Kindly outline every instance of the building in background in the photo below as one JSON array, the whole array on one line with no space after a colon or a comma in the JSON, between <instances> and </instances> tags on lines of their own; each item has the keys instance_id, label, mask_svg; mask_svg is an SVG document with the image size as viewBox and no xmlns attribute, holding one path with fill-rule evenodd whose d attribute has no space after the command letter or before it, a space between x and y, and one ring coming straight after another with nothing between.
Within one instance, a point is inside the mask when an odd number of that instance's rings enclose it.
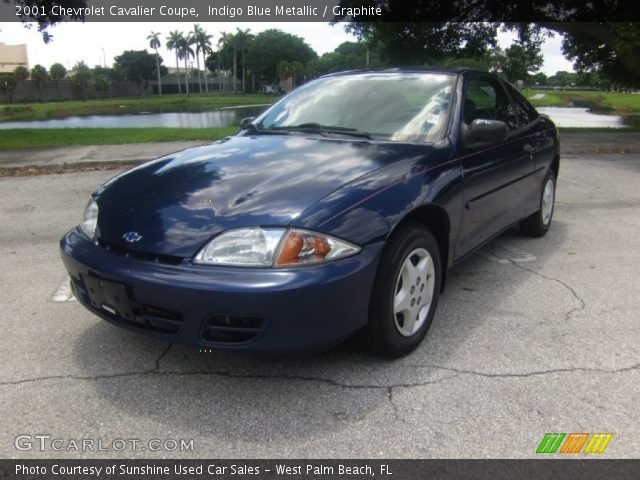
<instances>
[{"instance_id":1,"label":"building in background","mask_svg":"<svg viewBox=\"0 0 640 480\"><path fill-rule=\"evenodd\" d=\"M19 45L8 45L0 42L0 73L10 73L14 71L16 67L23 66L29 70L27 47L25 44Z\"/></svg>"}]
</instances>

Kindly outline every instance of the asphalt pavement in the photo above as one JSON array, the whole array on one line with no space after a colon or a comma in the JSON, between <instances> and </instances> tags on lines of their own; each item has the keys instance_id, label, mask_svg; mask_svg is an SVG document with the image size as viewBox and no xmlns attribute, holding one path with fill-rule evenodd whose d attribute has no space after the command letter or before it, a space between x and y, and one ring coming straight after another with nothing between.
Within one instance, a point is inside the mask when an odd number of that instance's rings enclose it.
<instances>
[{"instance_id":1,"label":"asphalt pavement","mask_svg":"<svg viewBox=\"0 0 640 480\"><path fill-rule=\"evenodd\" d=\"M118 171L0 178L0 316L1 326L0 402L1 408L0 457L44 458L186 457L308 457L536 457L535 450L546 432L612 432L614 436L602 457L638 457L640 450L640 329L637 322L640 305L640 154L566 154L562 160L554 224L545 239L530 239L510 230L450 272L447 287L427 339L415 353L401 360L389 361L370 356L351 341L321 355L307 357L269 358L200 351L129 333L96 318L69 297L57 242L66 230L77 224L90 193ZM191 451L150 451L149 440L193 440ZM77 451L68 445L81 439L100 440L107 451ZM63 450L40 450L34 435L50 435ZM139 448L114 451L117 440L140 440Z\"/></svg>"}]
</instances>

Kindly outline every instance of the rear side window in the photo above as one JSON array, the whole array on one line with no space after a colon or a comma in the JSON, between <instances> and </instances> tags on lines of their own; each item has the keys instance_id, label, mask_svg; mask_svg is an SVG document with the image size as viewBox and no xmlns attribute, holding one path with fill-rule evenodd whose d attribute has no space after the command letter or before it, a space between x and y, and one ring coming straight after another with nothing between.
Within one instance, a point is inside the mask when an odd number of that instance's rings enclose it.
<instances>
[{"instance_id":1,"label":"rear side window","mask_svg":"<svg viewBox=\"0 0 640 480\"><path fill-rule=\"evenodd\" d=\"M508 126L510 130L515 130L518 126L517 119L510 100L500 82L496 79L488 77L474 77L468 81L463 108L463 120L468 126L474 119L482 119L497 120L505 122Z\"/></svg>"},{"instance_id":2,"label":"rear side window","mask_svg":"<svg viewBox=\"0 0 640 480\"><path fill-rule=\"evenodd\" d=\"M506 87L513 100L515 111L520 127L523 127L533 122L539 116L536 110L516 88L507 83Z\"/></svg>"}]
</instances>

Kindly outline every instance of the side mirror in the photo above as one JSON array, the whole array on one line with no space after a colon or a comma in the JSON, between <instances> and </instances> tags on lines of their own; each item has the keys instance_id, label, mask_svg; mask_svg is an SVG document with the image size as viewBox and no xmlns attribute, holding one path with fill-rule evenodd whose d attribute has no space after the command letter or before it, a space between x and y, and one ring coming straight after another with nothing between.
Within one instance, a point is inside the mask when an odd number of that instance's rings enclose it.
<instances>
[{"instance_id":1,"label":"side mirror","mask_svg":"<svg viewBox=\"0 0 640 480\"><path fill-rule=\"evenodd\" d=\"M241 130L246 130L250 128L249 126L251 123L255 118L256 117L246 117L242 119L240 125Z\"/></svg>"},{"instance_id":2,"label":"side mirror","mask_svg":"<svg viewBox=\"0 0 640 480\"><path fill-rule=\"evenodd\" d=\"M480 143L495 143L503 141L507 138L508 131L508 127L506 123L498 120L482 119L474 119L469 128L469 133L468 137L471 144Z\"/></svg>"}]
</instances>

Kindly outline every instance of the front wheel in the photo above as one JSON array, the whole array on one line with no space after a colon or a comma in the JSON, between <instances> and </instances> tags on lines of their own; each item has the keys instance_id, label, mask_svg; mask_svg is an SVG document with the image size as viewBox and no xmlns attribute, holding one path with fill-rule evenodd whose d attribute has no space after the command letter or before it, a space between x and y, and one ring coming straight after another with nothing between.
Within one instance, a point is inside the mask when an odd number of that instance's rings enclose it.
<instances>
[{"instance_id":1,"label":"front wheel","mask_svg":"<svg viewBox=\"0 0 640 480\"><path fill-rule=\"evenodd\" d=\"M440 253L437 241L431 232L418 222L408 222L402 226L390 238L382 255L373 291L370 305L369 322L363 333L368 349L385 356L399 357L406 355L412 351L420 344L431 324L438 302L440 289L441 269Z\"/></svg>"},{"instance_id":2,"label":"front wheel","mask_svg":"<svg viewBox=\"0 0 640 480\"><path fill-rule=\"evenodd\" d=\"M544 179L540 197L540 209L519 223L521 231L527 235L534 237L541 237L545 235L550 227L555 205L555 188L556 178L553 170L549 170Z\"/></svg>"}]
</instances>

